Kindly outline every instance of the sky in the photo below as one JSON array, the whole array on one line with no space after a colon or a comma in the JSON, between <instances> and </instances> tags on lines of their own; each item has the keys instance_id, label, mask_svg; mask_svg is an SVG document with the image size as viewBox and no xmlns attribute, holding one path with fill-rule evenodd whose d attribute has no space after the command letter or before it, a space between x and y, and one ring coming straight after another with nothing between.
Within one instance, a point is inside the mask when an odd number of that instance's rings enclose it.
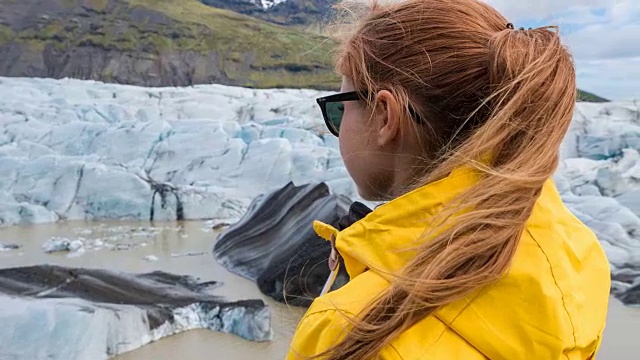
<instances>
[{"instance_id":1,"label":"sky","mask_svg":"<svg viewBox=\"0 0 640 360\"><path fill-rule=\"evenodd\" d=\"M548 25L558 25L565 44L570 48L576 64L578 87L609 99L614 100L640 99L640 0L536 0L532 1L518 0L483 0L496 8L517 27L536 27Z\"/></svg>"}]
</instances>

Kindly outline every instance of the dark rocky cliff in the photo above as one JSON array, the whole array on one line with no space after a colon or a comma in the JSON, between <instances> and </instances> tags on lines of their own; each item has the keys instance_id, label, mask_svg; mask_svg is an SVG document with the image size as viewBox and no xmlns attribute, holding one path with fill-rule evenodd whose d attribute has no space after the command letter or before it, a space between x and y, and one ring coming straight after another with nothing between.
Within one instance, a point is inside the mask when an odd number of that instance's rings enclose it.
<instances>
[{"instance_id":1,"label":"dark rocky cliff","mask_svg":"<svg viewBox=\"0 0 640 360\"><path fill-rule=\"evenodd\" d=\"M17 76L61 78L68 77L147 86L179 86L206 83L214 83L255 87L305 87L325 89L338 88L338 79L331 66L330 47L325 38L298 30L272 24L240 14L204 5L195 0L0 0L0 76Z\"/></svg>"}]
</instances>

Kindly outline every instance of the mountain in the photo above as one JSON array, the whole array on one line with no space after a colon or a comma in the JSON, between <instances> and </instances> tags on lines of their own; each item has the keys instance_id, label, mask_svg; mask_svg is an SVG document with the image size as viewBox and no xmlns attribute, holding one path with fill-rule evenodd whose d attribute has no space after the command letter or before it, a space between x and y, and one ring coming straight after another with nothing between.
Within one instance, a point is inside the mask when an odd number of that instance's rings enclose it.
<instances>
[{"instance_id":1,"label":"mountain","mask_svg":"<svg viewBox=\"0 0 640 360\"><path fill-rule=\"evenodd\" d=\"M145 86L182 86L206 83L214 83L259 88L287 87L332 90L339 88L339 78L334 72L331 58L332 42L320 34L322 25L331 14L331 8L335 0L0 0L0 76L61 78L66 77ZM600 102L607 100L587 92L580 92L579 99L583 101Z\"/></svg>"},{"instance_id":2,"label":"mountain","mask_svg":"<svg viewBox=\"0 0 640 360\"><path fill-rule=\"evenodd\" d=\"M252 87L296 87L326 89L337 89L339 82L331 63L331 42L322 36L266 22L256 18L234 12L205 5L195 0L0 0L0 76L13 76L91 79L146 86L180 86L204 83L214 83ZM257 5L246 3L257 9Z\"/></svg>"},{"instance_id":3,"label":"mountain","mask_svg":"<svg viewBox=\"0 0 640 360\"><path fill-rule=\"evenodd\" d=\"M199 0L204 4L218 8L227 9L254 17L269 22L281 25L296 26L305 28L321 25L329 19L332 7L338 0L277 0L273 1L269 0Z\"/></svg>"},{"instance_id":4,"label":"mountain","mask_svg":"<svg viewBox=\"0 0 640 360\"><path fill-rule=\"evenodd\" d=\"M587 102L592 102L599 103L610 102L610 100L601 97L592 93L582 90L578 90L578 101Z\"/></svg>"}]
</instances>

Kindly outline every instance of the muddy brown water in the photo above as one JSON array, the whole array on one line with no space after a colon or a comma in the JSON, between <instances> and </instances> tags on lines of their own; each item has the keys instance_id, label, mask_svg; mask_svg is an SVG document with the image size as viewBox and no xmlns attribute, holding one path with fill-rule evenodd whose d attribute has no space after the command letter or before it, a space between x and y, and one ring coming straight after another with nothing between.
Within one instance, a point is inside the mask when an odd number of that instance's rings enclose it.
<instances>
[{"instance_id":1,"label":"muddy brown water","mask_svg":"<svg viewBox=\"0 0 640 360\"><path fill-rule=\"evenodd\" d=\"M20 249L0 253L0 268L32 265L48 263L73 267L93 267L135 272L147 272L158 270L195 276L204 281L220 281L225 283L215 292L229 299L261 298L269 304L272 310L272 324L274 332L274 341L266 343L256 343L231 335L205 330L194 330L171 336L116 357L115 360L209 359L216 358L245 360L260 359L283 359L286 355L291 337L304 310L277 303L262 295L252 282L228 272L213 260L211 250L217 234L207 229L204 223L195 221L180 223L157 223L152 225L142 222L75 222L0 228L0 242L20 244ZM640 359L640 309L626 307L611 298L607 329L598 360ZM89 246L82 254L46 254L41 247L44 242L54 236L72 239L84 238ZM97 238L103 243L102 248L95 248ZM157 257L156 262L144 258L150 256Z\"/></svg>"}]
</instances>

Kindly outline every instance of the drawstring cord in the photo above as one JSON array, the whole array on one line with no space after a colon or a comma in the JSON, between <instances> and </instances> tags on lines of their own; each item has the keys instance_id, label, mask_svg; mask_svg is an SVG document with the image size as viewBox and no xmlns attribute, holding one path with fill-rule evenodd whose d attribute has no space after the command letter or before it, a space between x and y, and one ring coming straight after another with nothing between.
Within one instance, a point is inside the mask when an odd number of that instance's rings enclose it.
<instances>
[{"instance_id":1,"label":"drawstring cord","mask_svg":"<svg viewBox=\"0 0 640 360\"><path fill-rule=\"evenodd\" d=\"M330 273L320 294L320 296L324 295L329 292L335 281L340 268L339 254L336 248L335 241L335 236L331 234L331 241L330 239L331 247L331 252L328 260L328 264L330 271Z\"/></svg>"}]
</instances>

